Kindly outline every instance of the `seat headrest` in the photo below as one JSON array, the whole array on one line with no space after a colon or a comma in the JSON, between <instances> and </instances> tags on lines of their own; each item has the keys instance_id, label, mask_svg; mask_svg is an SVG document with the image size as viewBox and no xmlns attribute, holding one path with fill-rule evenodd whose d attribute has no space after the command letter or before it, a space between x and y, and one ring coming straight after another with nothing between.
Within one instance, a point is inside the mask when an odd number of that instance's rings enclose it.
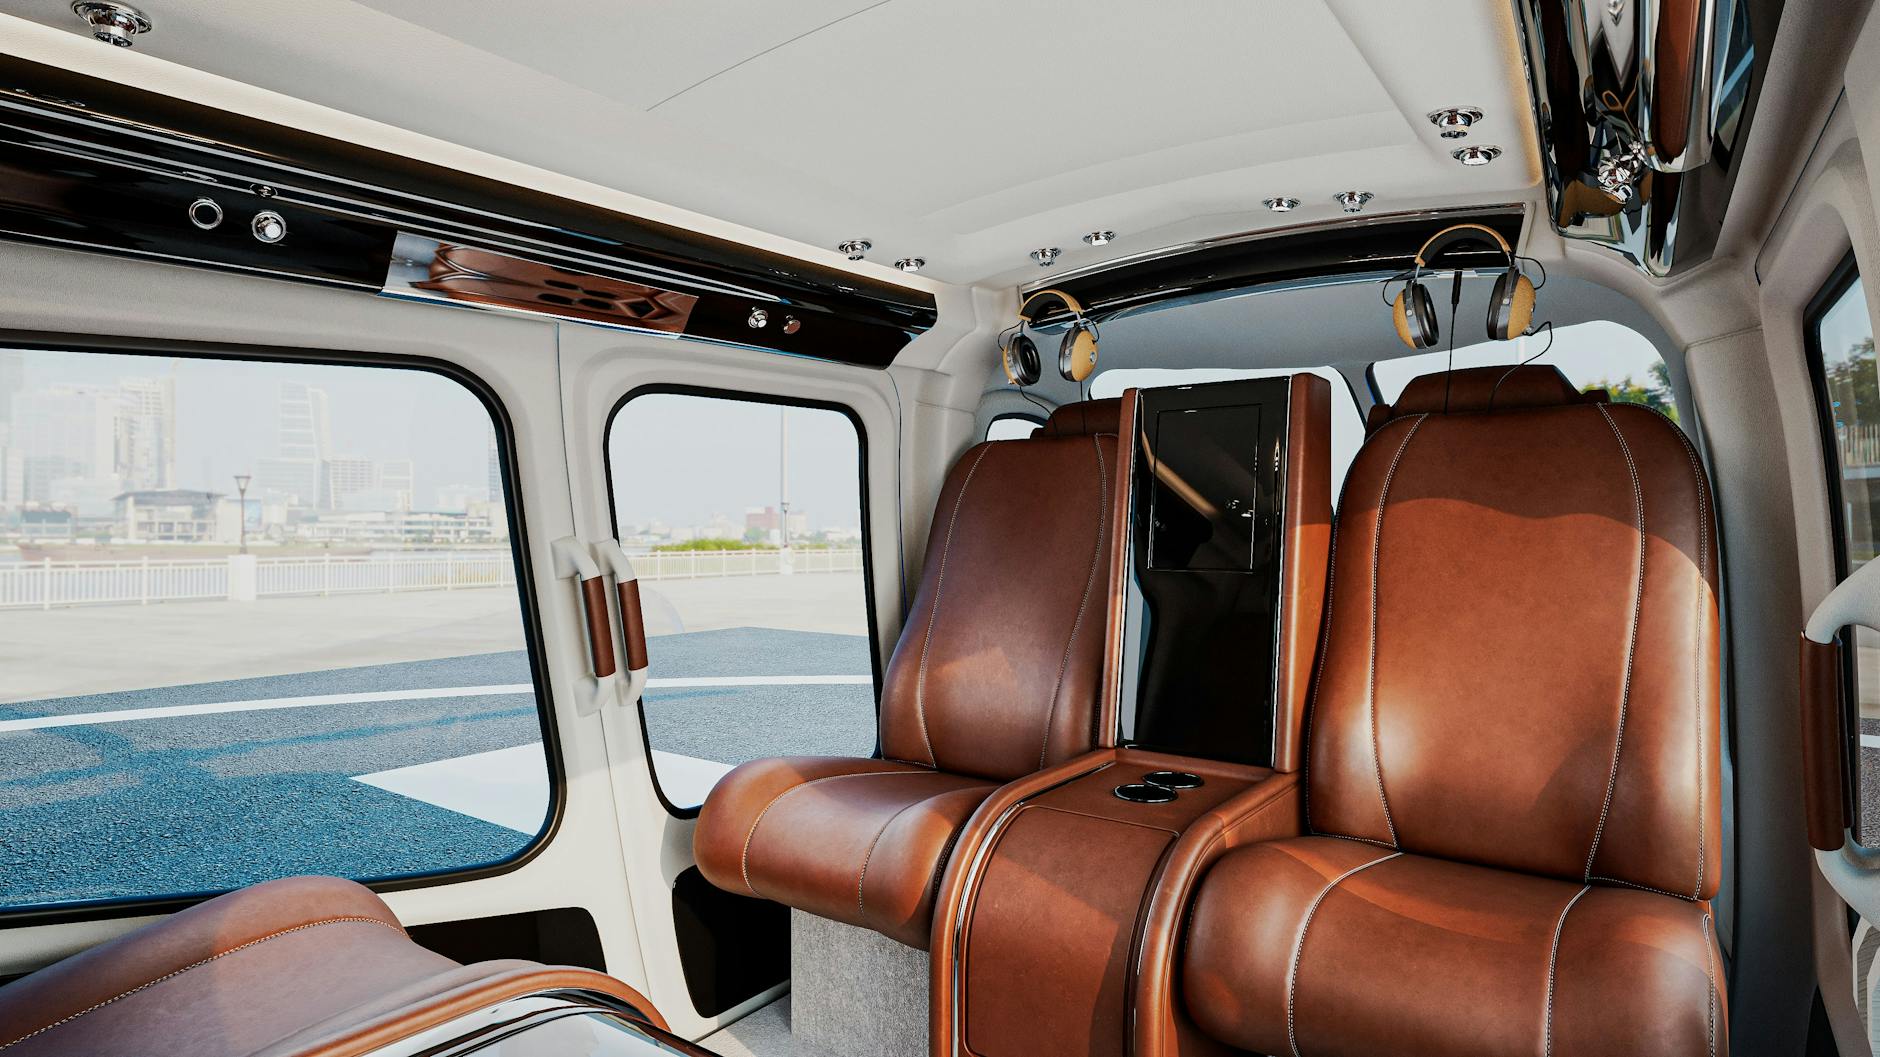
<instances>
[{"instance_id":1,"label":"seat headrest","mask_svg":"<svg viewBox=\"0 0 1880 1057\"><path fill-rule=\"evenodd\" d=\"M1035 435L1039 437L1056 436L1076 436L1100 433L1113 434L1119 431L1121 408L1120 397L1083 401L1062 405L1055 409Z\"/></svg>"},{"instance_id":2,"label":"seat headrest","mask_svg":"<svg viewBox=\"0 0 1880 1057\"><path fill-rule=\"evenodd\" d=\"M1553 365L1529 365L1520 367L1491 366L1432 373L1415 378L1404 389L1388 417L1427 413L1465 412L1579 404L1593 399L1582 393Z\"/></svg>"}]
</instances>

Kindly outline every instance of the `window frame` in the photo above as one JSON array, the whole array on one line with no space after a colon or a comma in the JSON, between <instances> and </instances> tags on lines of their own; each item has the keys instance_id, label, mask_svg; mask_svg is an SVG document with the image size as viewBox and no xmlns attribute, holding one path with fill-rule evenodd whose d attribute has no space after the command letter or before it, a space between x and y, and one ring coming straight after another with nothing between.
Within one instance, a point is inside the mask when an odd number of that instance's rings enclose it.
<instances>
[{"instance_id":1,"label":"window frame","mask_svg":"<svg viewBox=\"0 0 1880 1057\"><path fill-rule=\"evenodd\" d=\"M1846 527L1841 519L1844 500L1839 462L1839 449L1834 430L1823 351L1820 341L1820 325L1827 313L1839 303L1861 278L1856 258L1851 249L1828 275L1802 314L1804 355L1810 378L1827 495L1827 512L1836 585L1849 576ZM1841 666L1843 785L1843 810L1850 841L1861 847L1880 847L1860 841L1861 801L1859 699L1856 645L1852 626L1837 630Z\"/></svg>"},{"instance_id":2,"label":"window frame","mask_svg":"<svg viewBox=\"0 0 1880 1057\"><path fill-rule=\"evenodd\" d=\"M1015 419L1033 423L1036 428L1042 428L1045 424L1045 419L1023 412L1009 411L995 414L988 420L986 428L982 434L979 442L987 442L991 441L990 433L997 424L1003 421Z\"/></svg>"},{"instance_id":3,"label":"window frame","mask_svg":"<svg viewBox=\"0 0 1880 1057\"><path fill-rule=\"evenodd\" d=\"M606 485L609 528L616 541L620 534L610 439L616 419L635 398L657 395L675 395L737 401L743 403L839 412L850 424L857 438L862 567L871 669L875 723L873 758L880 758L880 710L883 676L873 562L871 519L873 507L869 486L869 448L867 428L859 413L847 403L683 383L651 382L634 387L617 400L602 422L600 441L603 474ZM658 777L642 696L636 703L642 744L649 763L647 769L655 797L670 816L680 819L696 819L703 805L679 807L668 798Z\"/></svg>"},{"instance_id":4,"label":"window frame","mask_svg":"<svg viewBox=\"0 0 1880 1057\"><path fill-rule=\"evenodd\" d=\"M519 613L537 707L549 788L549 808L543 827L517 854L498 862L450 870L380 879L351 879L379 894L499 877L523 868L540 855L558 834L567 808L567 776L548 673L534 565L529 553L526 517L517 481L520 471L513 420L494 387L464 366L434 357L355 350L316 350L290 346L72 334L0 329L0 351L31 351L347 367L374 367L417 371L440 376L461 385L489 413L503 473L505 512L510 528L509 546L516 570ZM227 893L223 890L126 899L74 901L28 908L0 907L0 936L6 929L138 916L169 915Z\"/></svg>"}]
</instances>

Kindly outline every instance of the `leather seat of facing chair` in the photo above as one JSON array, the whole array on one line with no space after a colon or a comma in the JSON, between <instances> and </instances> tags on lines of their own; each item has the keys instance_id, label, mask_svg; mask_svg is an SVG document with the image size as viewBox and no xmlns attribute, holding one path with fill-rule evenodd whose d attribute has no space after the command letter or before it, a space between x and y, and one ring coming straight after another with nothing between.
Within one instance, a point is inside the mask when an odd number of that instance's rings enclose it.
<instances>
[{"instance_id":1,"label":"leather seat of facing chair","mask_svg":"<svg viewBox=\"0 0 1880 1057\"><path fill-rule=\"evenodd\" d=\"M359 884L331 877L294 877L260 884L209 900L0 987L0 1055L18 1057L354 1057L513 997L563 989L608 996L659 1029L667 1026L647 1000L619 980L591 970L505 959L464 965L416 945L383 901Z\"/></svg>"},{"instance_id":2,"label":"leather seat of facing chair","mask_svg":"<svg viewBox=\"0 0 1880 1057\"><path fill-rule=\"evenodd\" d=\"M872 929L911 947L928 949L935 890L958 831L986 796L1006 782L1094 748L1105 621L1119 401L1065 405L1031 439L982 443L968 450L951 469L939 497L919 586L886 674L878 713L881 758L791 757L750 761L727 774L704 802L695 831L695 857L702 874L721 889L770 899L827 918Z\"/></svg>"},{"instance_id":3,"label":"leather seat of facing chair","mask_svg":"<svg viewBox=\"0 0 1880 1057\"><path fill-rule=\"evenodd\" d=\"M1224 855L1200 881L1180 966L1180 989L1197 1024L1220 1041L1265 1055L1714 1056L1727 1052L1723 979L1709 904L1720 874L1717 567L1708 482L1679 429L1652 410L1581 396L1554 367L1530 367L1469 370L1414 380L1354 460L1337 515L1324 643L1309 722L1307 836L1244 847Z\"/></svg>"}]
</instances>

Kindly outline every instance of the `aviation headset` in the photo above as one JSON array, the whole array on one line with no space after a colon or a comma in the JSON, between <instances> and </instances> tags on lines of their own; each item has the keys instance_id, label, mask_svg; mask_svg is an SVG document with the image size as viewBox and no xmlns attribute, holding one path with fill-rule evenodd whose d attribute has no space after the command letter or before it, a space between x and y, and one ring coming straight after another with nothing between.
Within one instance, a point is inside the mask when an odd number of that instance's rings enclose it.
<instances>
[{"instance_id":1,"label":"aviation headset","mask_svg":"<svg viewBox=\"0 0 1880 1057\"><path fill-rule=\"evenodd\" d=\"M1479 224L1467 223L1447 227L1429 238L1417 252L1413 269L1403 277L1409 280L1392 302L1393 321L1399 338L1410 348L1421 350L1437 347L1441 337L1434 300L1420 280L1421 273L1454 244L1473 238L1480 240L1484 235L1498 247L1506 259L1506 270L1496 278L1488 308L1486 323L1489 339L1506 341L1525 333L1532 321L1536 301L1534 284L1521 271L1510 244L1497 231Z\"/></svg>"},{"instance_id":2,"label":"aviation headset","mask_svg":"<svg viewBox=\"0 0 1880 1057\"><path fill-rule=\"evenodd\" d=\"M1060 375L1068 381L1081 383L1094 372L1097 360L1099 335L1095 323L1087 318L1084 308L1075 298L1060 290L1048 289L1036 292L1025 299L1018 312L1019 324L1015 332L1002 349L1003 365L1007 378L1013 385L1022 387L1035 384L1041 376L1042 366L1037 344L1027 331L1037 312L1035 307L1042 300L1054 299L1061 302L1074 318L1059 343L1057 365Z\"/></svg>"}]
</instances>

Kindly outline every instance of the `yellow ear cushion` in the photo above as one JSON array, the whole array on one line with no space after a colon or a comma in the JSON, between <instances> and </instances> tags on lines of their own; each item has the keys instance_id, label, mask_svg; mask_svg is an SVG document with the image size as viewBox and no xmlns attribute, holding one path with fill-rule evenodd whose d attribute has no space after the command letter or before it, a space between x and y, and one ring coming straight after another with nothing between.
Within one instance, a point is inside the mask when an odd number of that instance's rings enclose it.
<instances>
[{"instance_id":1,"label":"yellow ear cushion","mask_svg":"<svg viewBox=\"0 0 1880 1057\"><path fill-rule=\"evenodd\" d=\"M1013 365L1012 343L1008 341L1001 346L1002 367L1009 383L1017 387L1020 383Z\"/></svg>"},{"instance_id":2,"label":"yellow ear cushion","mask_svg":"<svg viewBox=\"0 0 1880 1057\"><path fill-rule=\"evenodd\" d=\"M1536 300L1535 290L1531 281L1524 275L1518 275L1515 280L1515 286L1508 313L1508 332L1507 337L1512 338L1525 333L1532 321Z\"/></svg>"},{"instance_id":3,"label":"yellow ear cushion","mask_svg":"<svg viewBox=\"0 0 1880 1057\"><path fill-rule=\"evenodd\" d=\"M1085 381L1095 370L1099 344L1089 330L1080 326L1074 328L1069 336L1071 343L1066 365L1070 380L1077 382Z\"/></svg>"},{"instance_id":4,"label":"yellow ear cushion","mask_svg":"<svg viewBox=\"0 0 1880 1057\"><path fill-rule=\"evenodd\" d=\"M1393 323L1398 337L1407 346L1413 349L1418 347L1411 334L1409 322L1407 318L1407 289L1398 293L1393 301L1392 310Z\"/></svg>"}]
</instances>

